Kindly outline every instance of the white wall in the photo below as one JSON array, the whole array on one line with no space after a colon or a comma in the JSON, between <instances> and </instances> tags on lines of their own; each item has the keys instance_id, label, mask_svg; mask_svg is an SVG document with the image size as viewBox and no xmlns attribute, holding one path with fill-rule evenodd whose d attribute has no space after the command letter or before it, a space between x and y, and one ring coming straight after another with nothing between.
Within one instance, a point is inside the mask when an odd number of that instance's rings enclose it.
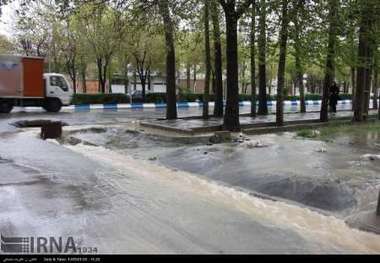
<instances>
[{"instance_id":1,"label":"white wall","mask_svg":"<svg viewBox=\"0 0 380 263\"><path fill-rule=\"evenodd\" d=\"M157 84L152 83L151 89L149 92L147 84L146 86L146 93L166 93L166 84L160 83L155 83ZM125 94L125 85L119 85L113 84L112 87L112 93L115 94ZM132 84L130 84L128 88L128 92L134 90L134 85ZM136 90L137 90L141 91L142 89L141 83L136 85Z\"/></svg>"},{"instance_id":2,"label":"white wall","mask_svg":"<svg viewBox=\"0 0 380 263\"><path fill-rule=\"evenodd\" d=\"M112 93L115 94L125 94L125 85L119 85L113 84L111 87Z\"/></svg>"}]
</instances>

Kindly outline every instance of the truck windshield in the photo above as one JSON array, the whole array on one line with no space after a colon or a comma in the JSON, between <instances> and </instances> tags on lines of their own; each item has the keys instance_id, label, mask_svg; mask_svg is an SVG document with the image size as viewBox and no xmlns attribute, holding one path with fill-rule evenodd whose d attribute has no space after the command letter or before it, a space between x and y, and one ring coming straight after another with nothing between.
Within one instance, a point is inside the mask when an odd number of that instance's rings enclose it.
<instances>
[{"instance_id":1,"label":"truck windshield","mask_svg":"<svg viewBox=\"0 0 380 263\"><path fill-rule=\"evenodd\" d=\"M64 92L68 91L68 86L64 78L60 76L51 76L50 79L50 85L52 86L56 86L60 87Z\"/></svg>"}]
</instances>

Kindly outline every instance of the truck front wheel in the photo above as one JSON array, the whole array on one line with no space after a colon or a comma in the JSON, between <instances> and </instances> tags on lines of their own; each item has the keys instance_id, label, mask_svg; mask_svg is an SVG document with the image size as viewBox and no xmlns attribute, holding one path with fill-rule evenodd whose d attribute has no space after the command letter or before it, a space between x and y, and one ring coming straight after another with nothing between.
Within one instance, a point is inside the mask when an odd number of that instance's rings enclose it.
<instances>
[{"instance_id":1,"label":"truck front wheel","mask_svg":"<svg viewBox=\"0 0 380 263\"><path fill-rule=\"evenodd\" d=\"M7 114L11 112L13 108L13 103L9 101L4 100L0 100L0 113L4 113Z\"/></svg>"},{"instance_id":2,"label":"truck front wheel","mask_svg":"<svg viewBox=\"0 0 380 263\"><path fill-rule=\"evenodd\" d=\"M51 112L59 112L61 110L62 104L60 100L59 99L55 99L51 98L46 100L43 107L46 111Z\"/></svg>"}]
</instances>

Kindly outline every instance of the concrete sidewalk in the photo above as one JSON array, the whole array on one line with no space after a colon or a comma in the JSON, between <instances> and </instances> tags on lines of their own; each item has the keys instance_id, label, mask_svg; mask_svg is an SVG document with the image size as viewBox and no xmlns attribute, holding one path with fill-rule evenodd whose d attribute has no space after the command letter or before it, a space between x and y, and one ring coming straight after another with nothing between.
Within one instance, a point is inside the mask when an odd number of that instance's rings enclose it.
<instances>
[{"instance_id":1,"label":"concrete sidewalk","mask_svg":"<svg viewBox=\"0 0 380 263\"><path fill-rule=\"evenodd\" d=\"M193 135L199 133L214 132L222 129L223 122L223 118L211 118L205 121L201 118L188 118L173 120L155 120L143 121L139 124L143 127L175 132L189 135ZM264 116L259 116L254 118L244 115L240 117L241 130L265 127L271 127L276 126L276 118L275 114L271 114ZM309 112L307 113L288 113L284 115L285 123L292 124L319 123L320 112ZM330 120L350 120L353 115L353 111L340 111L335 114L330 114ZM377 110L373 110L369 113L373 116L377 114Z\"/></svg>"}]
</instances>

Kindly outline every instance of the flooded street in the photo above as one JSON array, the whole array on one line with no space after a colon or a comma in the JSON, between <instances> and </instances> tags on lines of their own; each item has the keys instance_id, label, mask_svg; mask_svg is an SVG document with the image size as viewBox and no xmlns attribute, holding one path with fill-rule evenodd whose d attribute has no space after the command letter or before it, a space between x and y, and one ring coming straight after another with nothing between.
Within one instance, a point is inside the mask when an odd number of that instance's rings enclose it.
<instances>
[{"instance_id":1,"label":"flooded street","mask_svg":"<svg viewBox=\"0 0 380 263\"><path fill-rule=\"evenodd\" d=\"M15 235L30 236L72 236L84 245L97 247L100 253L298 253L321 252L332 253L352 249L333 244L324 244L316 240L304 237L285 224L277 224L244 209L244 204L235 203L229 194L212 187L194 177L138 162L130 158L99 147L79 146L65 148L52 142L39 141L33 133L16 135L0 145L2 159L1 170L9 169L8 178L3 178L1 188L0 232L7 236ZM371 251L375 248L367 247L363 251ZM40 149L37 155L33 149Z\"/></svg>"},{"instance_id":2,"label":"flooded street","mask_svg":"<svg viewBox=\"0 0 380 263\"><path fill-rule=\"evenodd\" d=\"M340 135L324 141L300 138L294 133L289 133L244 137L238 142L211 145L202 138L190 140L178 139L143 133L134 119L104 125L101 120L97 125L74 125L70 119L65 119L72 125L64 128L64 138L58 142L54 140L43 141L39 139L39 129L18 129L8 124L17 119L1 122L0 159L1 178L0 185L0 232L7 236L73 236L79 244L98 248L100 253L277 253L380 253L380 235L359 230L346 223L350 219L374 210L380 186L380 161L371 157L379 154L379 131L372 131Z\"/></svg>"},{"instance_id":3,"label":"flooded street","mask_svg":"<svg viewBox=\"0 0 380 263\"><path fill-rule=\"evenodd\" d=\"M153 176L160 180L168 180L182 192L186 188L191 188L192 193L200 196L211 197L216 202L220 202L227 207L232 207L267 226L284 228L283 230L277 229L281 232L286 229L291 231L288 235L293 231L301 236L308 243L311 241L320 241L319 248L306 248L299 244L300 252L304 252L310 249L320 249L326 253L332 253L332 251L348 253L363 252L378 252L380 248L380 236L352 229L346 225L343 221L331 216L313 211L309 209L286 203L253 196L241 189L234 189L229 186L216 183L202 179L195 175L170 169L152 164L145 161L137 161L129 157L105 150L101 147L97 147L95 150L90 147L69 147L90 157L97 160L112 164L113 167L117 167L122 171L128 169L136 171L143 165L145 174ZM254 253L275 253L281 251L281 249L276 241L272 249L265 248L250 250ZM225 214L221 221L228 220ZM186 195L187 191L180 193ZM140 172L138 176L144 176ZM240 222L234 222L238 225ZM221 229L219 231L225 231Z\"/></svg>"},{"instance_id":4,"label":"flooded street","mask_svg":"<svg viewBox=\"0 0 380 263\"><path fill-rule=\"evenodd\" d=\"M347 213L361 205L361 192L377 194L376 188L379 184L379 162L362 159L363 155L376 153L376 149L366 148L361 145L357 148L352 145L329 143L299 139L294 139L294 134L285 134L283 135L269 135L249 138L254 142L258 141L269 147L248 149L247 144L193 147L189 149L179 149L160 158L164 164L195 173L203 175L213 180L225 182L231 185L299 202L307 205L325 210Z\"/></svg>"},{"instance_id":5,"label":"flooded street","mask_svg":"<svg viewBox=\"0 0 380 263\"><path fill-rule=\"evenodd\" d=\"M351 215L357 211L369 206L376 200L380 183L380 165L378 160L371 160L364 156L379 154L379 140L378 133L372 131L364 134L351 134L347 136L341 136L330 142L297 138L295 134L291 133L255 136L251 136L243 143L237 143L209 145L201 141L197 143L183 144L176 142L164 142L159 138L129 131L114 129L109 129L103 133L94 133L88 132L75 134L76 137L92 144L98 145L145 160L153 160L157 163L173 168L189 172L211 180L224 183L230 186L298 202L304 205L331 212L341 217ZM251 147L258 142L266 147Z\"/></svg>"}]
</instances>

